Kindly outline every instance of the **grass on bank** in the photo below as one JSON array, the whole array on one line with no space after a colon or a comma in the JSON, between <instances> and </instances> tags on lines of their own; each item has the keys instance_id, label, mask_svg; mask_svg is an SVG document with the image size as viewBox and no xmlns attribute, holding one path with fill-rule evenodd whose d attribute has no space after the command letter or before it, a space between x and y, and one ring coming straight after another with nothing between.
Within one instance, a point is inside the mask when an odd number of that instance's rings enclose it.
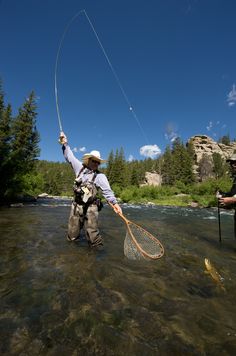
<instances>
[{"instance_id":1,"label":"grass on bank","mask_svg":"<svg viewBox=\"0 0 236 356\"><path fill-rule=\"evenodd\" d=\"M124 203L132 203L136 204L141 203L153 203L159 205L165 205L186 206L196 202L201 207L209 207L218 205L215 196L217 190L229 191L233 182L227 177L216 180L217 179L208 179L207 181L190 185L186 185L181 182L177 182L175 186L159 186L161 187L147 186L140 187L134 186L130 186L122 189L121 187L117 186L112 187L117 197Z\"/></svg>"}]
</instances>

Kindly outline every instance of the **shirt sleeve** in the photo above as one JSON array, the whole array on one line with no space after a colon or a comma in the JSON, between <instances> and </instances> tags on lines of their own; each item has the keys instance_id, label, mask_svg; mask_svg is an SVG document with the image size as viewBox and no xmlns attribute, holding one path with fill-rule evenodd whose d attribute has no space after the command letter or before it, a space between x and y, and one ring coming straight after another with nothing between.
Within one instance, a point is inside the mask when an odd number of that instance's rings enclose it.
<instances>
[{"instance_id":1,"label":"shirt sleeve","mask_svg":"<svg viewBox=\"0 0 236 356\"><path fill-rule=\"evenodd\" d=\"M77 176L80 171L82 167L82 163L75 157L72 151L69 146L70 145L64 145L62 146L63 154L67 162L70 163L74 171L76 176Z\"/></svg>"},{"instance_id":2,"label":"shirt sleeve","mask_svg":"<svg viewBox=\"0 0 236 356\"><path fill-rule=\"evenodd\" d=\"M105 199L113 205L117 203L117 200L111 188L107 178L104 173L99 173L96 177L95 182L96 186L100 188Z\"/></svg>"}]
</instances>

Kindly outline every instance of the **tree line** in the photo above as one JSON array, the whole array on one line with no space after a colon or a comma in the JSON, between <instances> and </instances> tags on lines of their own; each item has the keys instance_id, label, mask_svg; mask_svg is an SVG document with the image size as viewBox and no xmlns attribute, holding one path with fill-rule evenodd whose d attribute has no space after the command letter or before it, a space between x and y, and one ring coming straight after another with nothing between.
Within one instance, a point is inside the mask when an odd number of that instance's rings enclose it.
<instances>
[{"instance_id":1,"label":"tree line","mask_svg":"<svg viewBox=\"0 0 236 356\"><path fill-rule=\"evenodd\" d=\"M0 201L12 200L24 196L35 196L43 192L53 195L72 195L72 187L75 174L68 163L52 162L38 160L40 152L39 145L40 137L36 125L37 111L36 98L33 90L18 111L17 115L13 116L11 105L4 102L4 94L0 83ZM150 189L139 188L144 181L146 172L158 172L162 178L162 193L166 187L167 194L174 191L185 193L190 190L189 186L193 186L209 179L224 180L228 181L229 167L217 152L210 157L204 154L198 165L198 178L196 182L196 173L193 169L195 159L193 147L191 141L186 144L178 137L171 146L167 146L163 154L155 159L148 158L143 160L126 161L123 147L110 152L107 162L106 167L101 169L107 176L111 185L117 196L125 200L124 191L127 197L132 193L136 198L139 194L155 196L161 192L157 193ZM220 142L227 144L231 143L228 135L221 138Z\"/></svg>"},{"instance_id":2,"label":"tree line","mask_svg":"<svg viewBox=\"0 0 236 356\"><path fill-rule=\"evenodd\" d=\"M35 170L35 162L40 153L39 146L38 146L40 138L39 133L36 127L36 119L37 115L36 110L36 101L34 92L32 91L18 110L17 116L13 116L11 104L5 104L4 99L4 93L0 82L0 201L13 199L22 192L27 190L30 186L37 190L38 182L37 172Z\"/></svg>"}]
</instances>

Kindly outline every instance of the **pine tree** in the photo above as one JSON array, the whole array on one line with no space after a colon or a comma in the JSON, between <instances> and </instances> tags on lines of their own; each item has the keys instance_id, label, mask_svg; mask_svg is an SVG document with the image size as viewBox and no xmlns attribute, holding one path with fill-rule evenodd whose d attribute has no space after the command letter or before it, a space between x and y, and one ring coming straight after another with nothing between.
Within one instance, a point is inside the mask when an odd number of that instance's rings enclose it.
<instances>
[{"instance_id":1,"label":"pine tree","mask_svg":"<svg viewBox=\"0 0 236 356\"><path fill-rule=\"evenodd\" d=\"M223 136L219 139L219 142L228 146L229 144L230 146L230 135L228 134Z\"/></svg>"},{"instance_id":2,"label":"pine tree","mask_svg":"<svg viewBox=\"0 0 236 356\"><path fill-rule=\"evenodd\" d=\"M217 179L222 177L226 174L227 168L227 167L224 160L222 158L220 154L216 152L214 152L212 156L213 164L213 171Z\"/></svg>"},{"instance_id":3,"label":"pine tree","mask_svg":"<svg viewBox=\"0 0 236 356\"><path fill-rule=\"evenodd\" d=\"M4 198L5 193L7 189L8 183L12 175L11 169L10 150L11 138L12 112L10 104L5 109L4 100L4 94L0 85L0 201Z\"/></svg>"},{"instance_id":4,"label":"pine tree","mask_svg":"<svg viewBox=\"0 0 236 356\"><path fill-rule=\"evenodd\" d=\"M193 170L192 168L193 164L191 148L186 148L182 141L180 139L176 139L173 145L172 156L173 154L173 161L174 181L175 184L178 181L183 182L181 183L187 184L191 183L194 181Z\"/></svg>"},{"instance_id":5,"label":"pine tree","mask_svg":"<svg viewBox=\"0 0 236 356\"><path fill-rule=\"evenodd\" d=\"M162 157L162 167L161 165L162 178L163 184L172 185L174 181L173 161L171 150L169 146L167 146L164 153Z\"/></svg>"},{"instance_id":6,"label":"pine tree","mask_svg":"<svg viewBox=\"0 0 236 356\"><path fill-rule=\"evenodd\" d=\"M110 183L111 183L112 177L112 170L114 163L114 155L113 150L112 150L109 155L107 161L106 171L106 175Z\"/></svg>"},{"instance_id":7,"label":"pine tree","mask_svg":"<svg viewBox=\"0 0 236 356\"><path fill-rule=\"evenodd\" d=\"M39 155L40 151L38 146L39 140L39 134L36 128L36 115L37 117L36 109L35 96L34 92L31 92L29 97L28 97L23 105L19 110L18 116L16 118L14 122L13 129L12 152L12 157L18 173L22 172L27 173L31 171L34 165L35 160Z\"/></svg>"},{"instance_id":8,"label":"pine tree","mask_svg":"<svg viewBox=\"0 0 236 356\"><path fill-rule=\"evenodd\" d=\"M19 112L13 123L12 128L12 134L10 158L10 165L11 176L8 182L8 189L6 193L8 197L14 196L22 192L22 191L25 186L25 181L24 175L31 173L33 174L33 170L35 166L35 161L38 156L40 152L38 145L39 141L39 134L36 128L36 117L37 115L36 110L35 95L32 91L30 95L25 102L19 110Z\"/></svg>"},{"instance_id":9,"label":"pine tree","mask_svg":"<svg viewBox=\"0 0 236 356\"><path fill-rule=\"evenodd\" d=\"M123 187L127 185L126 172L126 164L125 159L124 152L123 148L120 148L120 150L116 149L115 158L112 151L110 154L108 160L107 172L107 176L111 185L117 184L119 187Z\"/></svg>"},{"instance_id":10,"label":"pine tree","mask_svg":"<svg viewBox=\"0 0 236 356\"><path fill-rule=\"evenodd\" d=\"M11 133L12 115L11 117L12 110L10 105L8 105L5 109L3 103L1 96L0 97L0 173L1 171L8 160L9 158L10 149Z\"/></svg>"},{"instance_id":11,"label":"pine tree","mask_svg":"<svg viewBox=\"0 0 236 356\"><path fill-rule=\"evenodd\" d=\"M129 168L128 166L128 170L130 174L130 179L129 183L130 185L139 186L139 185L141 181L139 165L137 161L133 161Z\"/></svg>"}]
</instances>

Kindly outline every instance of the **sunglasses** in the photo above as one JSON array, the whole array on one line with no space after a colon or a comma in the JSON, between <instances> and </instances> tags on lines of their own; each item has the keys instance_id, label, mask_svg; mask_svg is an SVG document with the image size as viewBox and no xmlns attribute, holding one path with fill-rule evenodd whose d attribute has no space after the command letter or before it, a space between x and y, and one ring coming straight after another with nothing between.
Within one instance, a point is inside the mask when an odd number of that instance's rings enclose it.
<instances>
[{"instance_id":1,"label":"sunglasses","mask_svg":"<svg viewBox=\"0 0 236 356\"><path fill-rule=\"evenodd\" d=\"M100 162L96 160L92 159L91 160L92 163L96 163L96 164L100 165Z\"/></svg>"}]
</instances>

